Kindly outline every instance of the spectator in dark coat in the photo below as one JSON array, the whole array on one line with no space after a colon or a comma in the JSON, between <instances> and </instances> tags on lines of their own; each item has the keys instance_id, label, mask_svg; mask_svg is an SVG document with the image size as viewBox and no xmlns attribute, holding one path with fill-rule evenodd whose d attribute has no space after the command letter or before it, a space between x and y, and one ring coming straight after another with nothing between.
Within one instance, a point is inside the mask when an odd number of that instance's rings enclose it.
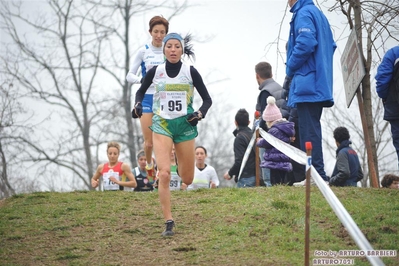
<instances>
[{"instance_id":1,"label":"spectator in dark coat","mask_svg":"<svg viewBox=\"0 0 399 266\"><path fill-rule=\"evenodd\" d=\"M363 174L362 170L357 153L350 146L351 142L350 137L348 130L344 127L337 127L333 133L334 137L337 147L336 154L337 160L332 175L330 179L329 184L335 186L357 186L357 182L363 179Z\"/></svg>"},{"instance_id":2,"label":"spectator in dark coat","mask_svg":"<svg viewBox=\"0 0 399 266\"><path fill-rule=\"evenodd\" d=\"M254 149L251 149L248 159L245 163L245 165L241 174L240 178L238 178L243 159L253 134L252 130L248 126L250 122L248 112L244 109L239 109L235 117L236 128L233 133L235 137L234 144L234 158L235 156L234 164L224 175L224 179L229 180L233 178L237 183L237 187L254 187L256 182L255 181L255 154Z\"/></svg>"},{"instance_id":3,"label":"spectator in dark coat","mask_svg":"<svg viewBox=\"0 0 399 266\"><path fill-rule=\"evenodd\" d=\"M271 181L272 185L281 184L285 183L285 178L286 172L292 171L292 166L290 158L286 155L281 152L270 144L263 138L258 138L257 142L257 146L260 147L265 148L265 152L263 154L264 162L261 163L261 167L263 167L271 169ZM275 103L275 99L272 95L267 98L267 105L263 113L262 117L266 122L268 129L269 127L268 133L281 140L287 143L293 142L295 136L294 123L288 121L284 118L282 118L282 115L279 109Z\"/></svg>"}]
</instances>

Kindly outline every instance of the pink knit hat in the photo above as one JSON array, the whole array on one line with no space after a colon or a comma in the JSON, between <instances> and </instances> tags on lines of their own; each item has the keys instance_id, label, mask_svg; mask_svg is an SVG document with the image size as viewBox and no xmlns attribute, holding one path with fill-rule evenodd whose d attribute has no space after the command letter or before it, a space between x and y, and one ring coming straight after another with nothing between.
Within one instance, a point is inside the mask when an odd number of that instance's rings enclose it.
<instances>
[{"instance_id":1,"label":"pink knit hat","mask_svg":"<svg viewBox=\"0 0 399 266\"><path fill-rule=\"evenodd\" d=\"M274 97L273 96L269 96L267 99L267 105L263 113L262 117L264 121L268 122L272 122L282 118L282 115L279 108L277 107L275 103L276 101Z\"/></svg>"}]
</instances>

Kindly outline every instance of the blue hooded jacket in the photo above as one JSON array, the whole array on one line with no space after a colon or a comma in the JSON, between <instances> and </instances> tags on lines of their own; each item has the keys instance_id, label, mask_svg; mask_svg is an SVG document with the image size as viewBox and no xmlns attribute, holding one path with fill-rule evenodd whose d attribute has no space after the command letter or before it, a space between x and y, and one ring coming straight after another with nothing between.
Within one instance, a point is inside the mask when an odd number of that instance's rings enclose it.
<instances>
[{"instance_id":1,"label":"blue hooded jacket","mask_svg":"<svg viewBox=\"0 0 399 266\"><path fill-rule=\"evenodd\" d=\"M333 96L333 55L336 48L336 44L333 39L332 32L328 21L324 14L314 5L313 0L298 0L289 11L294 14L290 23L290 34L288 42L287 53L286 72L287 76L292 77L292 81L288 98L288 105L295 108L297 103L312 102L323 102L325 107L330 107L334 105Z\"/></svg>"},{"instance_id":2,"label":"blue hooded jacket","mask_svg":"<svg viewBox=\"0 0 399 266\"><path fill-rule=\"evenodd\" d=\"M340 145L336 151L336 155L337 159L330 181L330 185L339 186L357 186L357 182L363 179L363 173L357 153L350 147L351 141L349 140L345 140L340 143Z\"/></svg>"},{"instance_id":3,"label":"blue hooded jacket","mask_svg":"<svg viewBox=\"0 0 399 266\"><path fill-rule=\"evenodd\" d=\"M399 97L394 78L395 74L398 77L399 73L394 73L394 69L399 72L399 69L394 65L399 64L399 46L395 46L386 52L382 61L378 68L377 75L375 76L376 82L376 90L379 97L383 100L384 110L384 119L388 121L395 120L399 119Z\"/></svg>"}]
</instances>

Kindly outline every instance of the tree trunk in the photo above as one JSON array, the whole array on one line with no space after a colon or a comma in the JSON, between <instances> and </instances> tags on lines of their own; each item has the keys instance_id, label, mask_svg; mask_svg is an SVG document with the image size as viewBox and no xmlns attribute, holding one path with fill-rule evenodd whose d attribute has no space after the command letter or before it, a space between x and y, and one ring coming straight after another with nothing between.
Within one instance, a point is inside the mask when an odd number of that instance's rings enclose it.
<instances>
[{"instance_id":1,"label":"tree trunk","mask_svg":"<svg viewBox=\"0 0 399 266\"><path fill-rule=\"evenodd\" d=\"M9 197L15 194L15 192L14 190L9 183L8 179L7 168L7 161L4 154L1 142L0 140L0 151L1 165L2 167L1 171L0 190L0 199Z\"/></svg>"},{"instance_id":2,"label":"tree trunk","mask_svg":"<svg viewBox=\"0 0 399 266\"><path fill-rule=\"evenodd\" d=\"M372 104L371 97L371 89L370 76L371 52L367 52L367 59L365 58L363 53L361 53L363 60L365 68L366 73L362 81L362 95L364 107L363 111L365 115L369 139L371 147L372 163L374 164L375 174L378 178L378 170L377 153L375 137L373 123ZM361 51L363 51L362 38L362 28L361 11L361 7L360 0L353 0L351 3L353 6L355 22L355 27L357 34L357 38L359 46ZM370 184L374 187L379 187L377 180L372 180L375 178L372 178L373 174L369 172ZM371 48L368 43L367 51L371 51ZM369 170L373 167L369 164Z\"/></svg>"},{"instance_id":3,"label":"tree trunk","mask_svg":"<svg viewBox=\"0 0 399 266\"><path fill-rule=\"evenodd\" d=\"M133 125L131 113L132 108L131 99L131 87L125 78L123 88L123 97L122 99L125 117L126 122L127 126L127 144L129 152L130 162L131 166L134 167L137 165L136 158L136 150L134 142L134 138ZM125 3L125 11L124 15L125 31L124 33L125 37L125 46L124 44L125 52L125 77L126 77L129 71L130 54L129 49L130 44L129 35L130 11L131 5L127 0Z\"/></svg>"}]
</instances>

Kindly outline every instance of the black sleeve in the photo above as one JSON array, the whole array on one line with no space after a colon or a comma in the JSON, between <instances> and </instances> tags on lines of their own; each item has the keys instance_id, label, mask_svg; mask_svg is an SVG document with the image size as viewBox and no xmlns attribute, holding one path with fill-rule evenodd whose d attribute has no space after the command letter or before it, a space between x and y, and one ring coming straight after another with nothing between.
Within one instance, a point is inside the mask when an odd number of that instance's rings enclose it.
<instances>
[{"instance_id":1,"label":"black sleeve","mask_svg":"<svg viewBox=\"0 0 399 266\"><path fill-rule=\"evenodd\" d=\"M268 92L269 91L264 90L260 92L259 98L261 110L261 115L259 125L259 127L266 131L268 131L268 129L266 123L263 119L263 113L267 105L267 98L272 95Z\"/></svg>"},{"instance_id":2,"label":"black sleeve","mask_svg":"<svg viewBox=\"0 0 399 266\"><path fill-rule=\"evenodd\" d=\"M150 86L152 83L155 73L157 66L151 68L146 74L142 82L140 87L136 93L135 99L135 103L140 102L142 102L145 94L147 90Z\"/></svg>"},{"instance_id":3,"label":"black sleeve","mask_svg":"<svg viewBox=\"0 0 399 266\"><path fill-rule=\"evenodd\" d=\"M272 95L268 92L269 91L264 90L262 91L261 92L259 96L260 105L261 109L261 115L262 115L267 105L267 98Z\"/></svg>"},{"instance_id":4,"label":"black sleeve","mask_svg":"<svg viewBox=\"0 0 399 266\"><path fill-rule=\"evenodd\" d=\"M242 162L244 156L248 145L247 141L243 135L242 137L239 133L235 138L234 143L234 158L235 156L234 164L228 172L231 177L234 175L234 176L238 177Z\"/></svg>"},{"instance_id":5,"label":"black sleeve","mask_svg":"<svg viewBox=\"0 0 399 266\"><path fill-rule=\"evenodd\" d=\"M356 179L357 182L363 179L363 172L361 167L359 163L359 166L357 180Z\"/></svg>"},{"instance_id":6,"label":"black sleeve","mask_svg":"<svg viewBox=\"0 0 399 266\"><path fill-rule=\"evenodd\" d=\"M335 168L337 169L337 174L331 177L331 183L334 185L339 186L343 186L345 183L350 177L350 168L349 164L348 155L344 152L339 152L338 154Z\"/></svg>"},{"instance_id":7,"label":"black sleeve","mask_svg":"<svg viewBox=\"0 0 399 266\"><path fill-rule=\"evenodd\" d=\"M268 128L265 121L261 118L260 117L259 127L263 129L263 130L267 132L268 130Z\"/></svg>"},{"instance_id":8,"label":"black sleeve","mask_svg":"<svg viewBox=\"0 0 399 266\"><path fill-rule=\"evenodd\" d=\"M197 70L192 66L190 66L190 72L193 80L193 84L196 89L200 95L203 101L201 107L198 109L202 112L203 118L205 117L208 110L211 106L212 104L212 100L205 85L201 76Z\"/></svg>"}]
</instances>

